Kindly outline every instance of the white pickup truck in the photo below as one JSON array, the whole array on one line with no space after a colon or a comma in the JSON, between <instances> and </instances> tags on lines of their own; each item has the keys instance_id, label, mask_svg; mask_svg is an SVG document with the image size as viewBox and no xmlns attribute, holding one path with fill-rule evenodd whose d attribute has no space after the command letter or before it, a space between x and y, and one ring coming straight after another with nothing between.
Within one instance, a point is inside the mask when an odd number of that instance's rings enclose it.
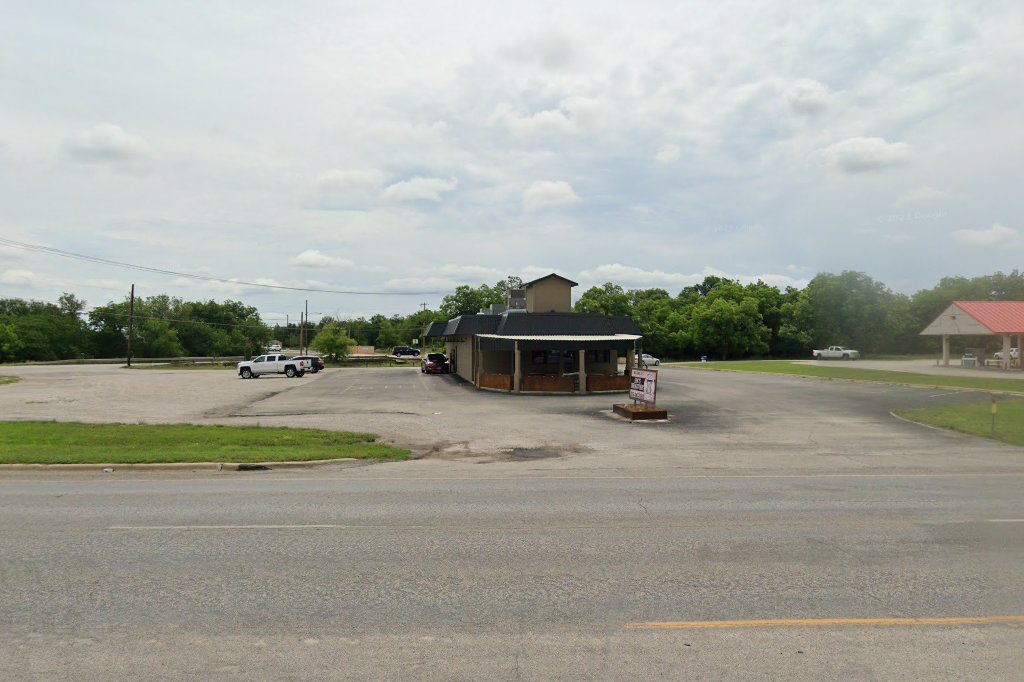
<instances>
[{"instance_id":1,"label":"white pickup truck","mask_svg":"<svg viewBox=\"0 0 1024 682\"><path fill-rule=\"evenodd\" d=\"M306 370L312 369L310 360L288 359L286 355L273 353L259 356L250 361L244 361L237 364L238 375L245 379L256 378L263 374L284 374L290 378L303 376Z\"/></svg>"},{"instance_id":2,"label":"white pickup truck","mask_svg":"<svg viewBox=\"0 0 1024 682\"><path fill-rule=\"evenodd\" d=\"M818 360L831 359L854 360L858 359L860 355L859 351L840 346L830 346L826 349L818 350L812 350L813 357Z\"/></svg>"}]
</instances>

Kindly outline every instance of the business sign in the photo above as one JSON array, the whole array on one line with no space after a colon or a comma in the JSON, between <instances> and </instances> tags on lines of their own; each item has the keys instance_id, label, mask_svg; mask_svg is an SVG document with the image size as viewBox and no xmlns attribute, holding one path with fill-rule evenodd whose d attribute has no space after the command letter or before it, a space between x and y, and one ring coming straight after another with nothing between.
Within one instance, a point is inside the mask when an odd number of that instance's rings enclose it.
<instances>
[{"instance_id":1,"label":"business sign","mask_svg":"<svg viewBox=\"0 0 1024 682\"><path fill-rule=\"evenodd\" d=\"M657 370L652 370L632 369L630 375L630 387L629 394L630 398L636 400L651 404L655 404L656 398Z\"/></svg>"}]
</instances>

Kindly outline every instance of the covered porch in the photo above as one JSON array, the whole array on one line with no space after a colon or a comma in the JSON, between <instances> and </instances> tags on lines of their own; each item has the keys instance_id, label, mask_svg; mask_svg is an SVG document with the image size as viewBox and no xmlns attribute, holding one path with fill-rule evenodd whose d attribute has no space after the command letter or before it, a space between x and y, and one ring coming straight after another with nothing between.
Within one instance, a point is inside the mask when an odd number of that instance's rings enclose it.
<instances>
[{"instance_id":1,"label":"covered porch","mask_svg":"<svg viewBox=\"0 0 1024 682\"><path fill-rule=\"evenodd\" d=\"M1006 370L1021 368L1021 340L1024 335L1024 301L955 301L919 334L926 336L941 336L942 344L941 365L950 366L950 337L994 337L1001 340L1001 347L998 353L998 368ZM974 358L985 366L985 357Z\"/></svg>"},{"instance_id":2,"label":"covered porch","mask_svg":"<svg viewBox=\"0 0 1024 682\"><path fill-rule=\"evenodd\" d=\"M637 345L642 337L638 335L619 334L600 336L548 335L531 335L509 336L494 334L479 334L474 337L474 351L475 361L474 383L478 388L519 393L574 393L623 392L629 389L629 373L636 363ZM625 372L619 372L619 357L626 358Z\"/></svg>"}]
</instances>

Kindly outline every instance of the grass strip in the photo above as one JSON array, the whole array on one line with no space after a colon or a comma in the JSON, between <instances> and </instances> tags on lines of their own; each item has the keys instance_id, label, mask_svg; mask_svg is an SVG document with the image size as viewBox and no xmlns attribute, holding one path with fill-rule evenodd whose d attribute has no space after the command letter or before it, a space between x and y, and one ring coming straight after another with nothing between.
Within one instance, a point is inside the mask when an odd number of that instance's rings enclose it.
<instances>
[{"instance_id":1,"label":"grass strip","mask_svg":"<svg viewBox=\"0 0 1024 682\"><path fill-rule=\"evenodd\" d=\"M895 410L895 414L908 420L976 436L990 438L1018 446L1024 446L1024 401L1016 401L998 402L993 431L993 421L991 411L991 402L930 408Z\"/></svg>"},{"instance_id":2,"label":"grass strip","mask_svg":"<svg viewBox=\"0 0 1024 682\"><path fill-rule=\"evenodd\" d=\"M16 383L20 381L20 377L14 376L8 376L0 376L0 386L10 384Z\"/></svg>"},{"instance_id":3,"label":"grass strip","mask_svg":"<svg viewBox=\"0 0 1024 682\"><path fill-rule=\"evenodd\" d=\"M907 372L849 367L850 363L841 363L842 366L797 363L783 360L766 360L764 361L743 361L727 362L721 361L680 365L688 368L727 371L734 371L779 374L810 377L864 381L894 384L958 388L977 390L1005 392L1024 392L1024 380L976 377L964 377L924 374Z\"/></svg>"},{"instance_id":4,"label":"grass strip","mask_svg":"<svg viewBox=\"0 0 1024 682\"><path fill-rule=\"evenodd\" d=\"M69 422L0 422L0 463L108 463L227 462L238 463L284 461L306 461L345 458L384 460L405 460L410 456L408 451L377 443L373 434L275 427L243 427L181 424L161 425L126 424L88 424Z\"/></svg>"}]
</instances>

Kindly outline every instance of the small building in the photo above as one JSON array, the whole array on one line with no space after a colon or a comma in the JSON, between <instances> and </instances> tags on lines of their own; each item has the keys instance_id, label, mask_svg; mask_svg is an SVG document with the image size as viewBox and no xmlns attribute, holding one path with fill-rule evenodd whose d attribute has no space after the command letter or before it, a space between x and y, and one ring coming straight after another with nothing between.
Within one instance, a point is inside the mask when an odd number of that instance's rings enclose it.
<instances>
[{"instance_id":1,"label":"small building","mask_svg":"<svg viewBox=\"0 0 1024 682\"><path fill-rule=\"evenodd\" d=\"M513 392L583 392L628 391L630 373L643 334L630 317L572 313L571 290L577 283L555 274L550 274L511 291L505 305L492 306L486 311L432 324L425 332L426 338L444 338L451 371L479 388ZM625 370L620 372L620 358L625 358Z\"/></svg>"},{"instance_id":2,"label":"small building","mask_svg":"<svg viewBox=\"0 0 1024 682\"><path fill-rule=\"evenodd\" d=\"M1024 301L954 301L919 334L942 337L942 361L944 365L949 366L949 337L954 336L990 336L1001 337L1002 347L1000 366L1005 369L1020 365L1019 350L1016 359L1011 357L1011 347L1021 349L1021 338L1024 334ZM1015 336L1017 345L1012 344Z\"/></svg>"}]
</instances>

